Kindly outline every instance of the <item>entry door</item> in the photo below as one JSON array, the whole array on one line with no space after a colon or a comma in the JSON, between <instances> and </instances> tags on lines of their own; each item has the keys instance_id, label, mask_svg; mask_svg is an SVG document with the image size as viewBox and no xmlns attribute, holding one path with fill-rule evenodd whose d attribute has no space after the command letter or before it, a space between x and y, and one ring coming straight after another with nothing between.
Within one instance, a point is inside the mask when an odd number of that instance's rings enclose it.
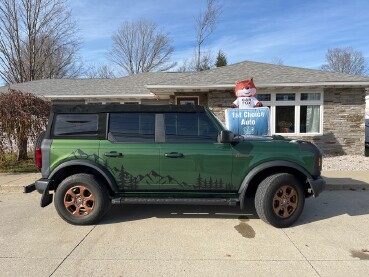
<instances>
[{"instance_id":1,"label":"entry door","mask_svg":"<svg viewBox=\"0 0 369 277\"><path fill-rule=\"evenodd\" d=\"M218 130L206 115L205 113L173 113L171 114L165 114L165 143L160 144L160 174L164 181L162 182L161 189L166 190L227 192L231 190L232 184L232 148L230 144L221 144L217 143Z\"/></svg>"},{"instance_id":2,"label":"entry door","mask_svg":"<svg viewBox=\"0 0 369 277\"><path fill-rule=\"evenodd\" d=\"M110 113L108 140L100 141L100 148L99 155L105 166L112 174L115 178L120 191L151 191L160 189L159 166L159 145L155 143L155 113Z\"/></svg>"}]
</instances>

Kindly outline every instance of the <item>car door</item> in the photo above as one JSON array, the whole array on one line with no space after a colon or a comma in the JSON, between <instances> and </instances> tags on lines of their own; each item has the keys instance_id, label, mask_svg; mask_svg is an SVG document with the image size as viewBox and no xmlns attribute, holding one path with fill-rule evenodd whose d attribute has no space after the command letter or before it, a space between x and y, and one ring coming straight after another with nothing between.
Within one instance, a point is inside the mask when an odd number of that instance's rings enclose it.
<instances>
[{"instance_id":1,"label":"car door","mask_svg":"<svg viewBox=\"0 0 369 277\"><path fill-rule=\"evenodd\" d=\"M155 143L155 113L110 113L109 117L108 136L108 140L101 141L99 155L104 165L111 173L114 176L120 191L151 191L160 189L159 166L159 145Z\"/></svg>"},{"instance_id":2,"label":"car door","mask_svg":"<svg viewBox=\"0 0 369 277\"><path fill-rule=\"evenodd\" d=\"M225 144L217 143L218 130L215 125L205 113L167 113L162 116L164 116L165 142L160 145L160 174L162 178L161 186L162 190L202 191L225 192L232 190L232 156L233 150L231 144Z\"/></svg>"}]
</instances>

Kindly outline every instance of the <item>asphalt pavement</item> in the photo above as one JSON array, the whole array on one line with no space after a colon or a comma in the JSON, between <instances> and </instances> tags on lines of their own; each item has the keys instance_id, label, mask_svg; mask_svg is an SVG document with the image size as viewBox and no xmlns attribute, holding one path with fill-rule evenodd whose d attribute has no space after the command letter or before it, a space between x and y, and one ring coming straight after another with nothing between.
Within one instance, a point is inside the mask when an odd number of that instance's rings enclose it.
<instances>
[{"instance_id":1,"label":"asphalt pavement","mask_svg":"<svg viewBox=\"0 0 369 277\"><path fill-rule=\"evenodd\" d=\"M39 207L40 193L25 194L17 192L11 193L0 193L0 276L186 276L365 276L369 275L369 190L335 190L323 192L319 197L307 199L303 213L294 226L284 229L277 229L263 222L257 216L251 200L242 212L238 207L139 205L117 205L112 207L100 224L91 226L73 226L63 221L57 214L53 205L43 208ZM24 175L19 181L24 180Z\"/></svg>"}]
</instances>

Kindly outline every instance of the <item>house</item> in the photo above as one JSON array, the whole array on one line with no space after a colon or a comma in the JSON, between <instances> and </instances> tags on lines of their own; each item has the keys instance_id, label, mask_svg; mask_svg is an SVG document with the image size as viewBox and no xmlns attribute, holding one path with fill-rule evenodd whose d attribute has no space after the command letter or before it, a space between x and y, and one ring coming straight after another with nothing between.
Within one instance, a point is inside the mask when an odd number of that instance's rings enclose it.
<instances>
[{"instance_id":1,"label":"house","mask_svg":"<svg viewBox=\"0 0 369 277\"><path fill-rule=\"evenodd\" d=\"M365 149L366 147L369 151L369 91L367 91L367 96L365 96L365 101L366 105L365 110Z\"/></svg>"},{"instance_id":2,"label":"house","mask_svg":"<svg viewBox=\"0 0 369 277\"><path fill-rule=\"evenodd\" d=\"M190 103L208 106L218 116L220 120L224 121L224 111L235 99L233 92L236 80L243 80L253 76L257 91L257 98L266 106L270 107L271 117L271 132L292 139L303 139L315 142L325 153L330 155L351 154L363 155L365 142L365 92L369 85L369 78L365 77L301 68L246 61L201 72L183 73L169 72L145 73L114 79L55 79L41 80L11 85L12 89L33 93L39 96L43 96L56 103L105 103L110 102L152 104L185 104ZM0 89L5 91L6 87Z\"/></svg>"}]
</instances>

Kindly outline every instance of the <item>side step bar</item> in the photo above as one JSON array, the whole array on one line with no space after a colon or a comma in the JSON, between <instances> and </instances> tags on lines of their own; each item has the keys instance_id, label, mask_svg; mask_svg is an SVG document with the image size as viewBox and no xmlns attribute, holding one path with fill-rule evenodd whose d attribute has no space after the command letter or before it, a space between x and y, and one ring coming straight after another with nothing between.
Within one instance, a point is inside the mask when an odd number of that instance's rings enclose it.
<instances>
[{"instance_id":1,"label":"side step bar","mask_svg":"<svg viewBox=\"0 0 369 277\"><path fill-rule=\"evenodd\" d=\"M225 199L203 198L148 198L128 197L123 197L117 198L112 199L112 204L167 204L190 205L218 205L235 206L239 203L239 199Z\"/></svg>"}]
</instances>

